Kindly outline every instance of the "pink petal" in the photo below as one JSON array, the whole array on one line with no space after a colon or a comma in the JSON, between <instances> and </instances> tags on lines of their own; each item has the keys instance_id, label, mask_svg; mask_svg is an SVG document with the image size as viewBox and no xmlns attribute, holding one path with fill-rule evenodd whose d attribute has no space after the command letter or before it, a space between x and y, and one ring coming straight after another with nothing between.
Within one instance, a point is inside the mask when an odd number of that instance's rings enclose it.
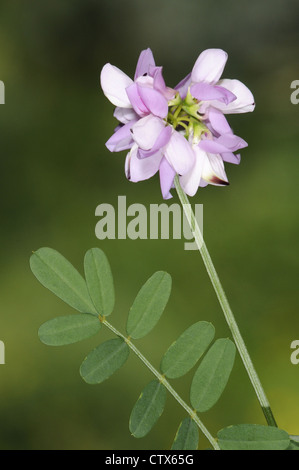
<instances>
[{"instance_id":1,"label":"pink petal","mask_svg":"<svg viewBox=\"0 0 299 470\"><path fill-rule=\"evenodd\" d=\"M116 67L108 63L102 69L100 78L101 86L105 95L110 101L113 105L125 108L130 108L132 107L126 92L126 88L132 84L133 82L126 74Z\"/></svg>"},{"instance_id":2,"label":"pink petal","mask_svg":"<svg viewBox=\"0 0 299 470\"><path fill-rule=\"evenodd\" d=\"M179 93L182 99L183 99L186 97L188 90L188 89L191 84L191 73L190 73L177 85L176 84L175 90L179 91Z\"/></svg>"},{"instance_id":3,"label":"pink petal","mask_svg":"<svg viewBox=\"0 0 299 470\"><path fill-rule=\"evenodd\" d=\"M126 90L127 95L134 110L138 115L142 117L148 114L149 114L149 110L148 110L140 96L138 87L136 83L132 83Z\"/></svg>"},{"instance_id":4,"label":"pink petal","mask_svg":"<svg viewBox=\"0 0 299 470\"><path fill-rule=\"evenodd\" d=\"M154 59L153 54L150 48L144 50L140 53L136 68L134 79L135 80L139 77L150 72L149 71L150 66L155 66L155 62Z\"/></svg>"},{"instance_id":5,"label":"pink petal","mask_svg":"<svg viewBox=\"0 0 299 470\"><path fill-rule=\"evenodd\" d=\"M195 83L203 82L207 83L214 84L219 80L221 76L223 71L228 57L227 53L220 49L208 49L201 53L196 61L191 74L192 82Z\"/></svg>"},{"instance_id":6,"label":"pink petal","mask_svg":"<svg viewBox=\"0 0 299 470\"><path fill-rule=\"evenodd\" d=\"M146 158L152 155L167 145L170 139L172 134L172 129L170 125L164 127L157 138L157 139L150 150L147 150L139 149L139 157L142 158Z\"/></svg>"},{"instance_id":7,"label":"pink petal","mask_svg":"<svg viewBox=\"0 0 299 470\"><path fill-rule=\"evenodd\" d=\"M190 91L193 97L194 97L200 101L207 101L216 100L225 103L226 105L232 101L236 100L236 96L225 88L220 86L211 85L207 83L198 83L191 86Z\"/></svg>"},{"instance_id":8,"label":"pink petal","mask_svg":"<svg viewBox=\"0 0 299 470\"><path fill-rule=\"evenodd\" d=\"M137 144L141 149L148 150L152 149L153 146L162 131L165 127L165 123L161 119L153 115L149 115L137 121L134 125L132 129L133 138Z\"/></svg>"},{"instance_id":9,"label":"pink petal","mask_svg":"<svg viewBox=\"0 0 299 470\"><path fill-rule=\"evenodd\" d=\"M226 105L218 102L210 105L214 106L223 111L223 113L231 114L238 113L252 112L255 107L254 99L253 95L246 85L239 81L240 80L223 79L216 84L230 91L237 97L236 100Z\"/></svg>"},{"instance_id":10,"label":"pink petal","mask_svg":"<svg viewBox=\"0 0 299 470\"><path fill-rule=\"evenodd\" d=\"M112 152L116 152L131 148L133 143L134 143L131 132L131 127L135 123L131 122L127 124L124 124L126 125L120 127L110 138L106 143L106 147Z\"/></svg>"},{"instance_id":11,"label":"pink petal","mask_svg":"<svg viewBox=\"0 0 299 470\"><path fill-rule=\"evenodd\" d=\"M225 117L221 111L215 108L209 106L208 117L213 129L219 134L223 134L227 133L232 132L232 131Z\"/></svg>"},{"instance_id":12,"label":"pink petal","mask_svg":"<svg viewBox=\"0 0 299 470\"><path fill-rule=\"evenodd\" d=\"M169 142L164 150L164 154L169 163L179 175L183 175L189 171L194 163L195 157L191 144L187 141L183 135L176 131L173 131L172 135Z\"/></svg>"},{"instance_id":13,"label":"pink petal","mask_svg":"<svg viewBox=\"0 0 299 470\"><path fill-rule=\"evenodd\" d=\"M131 150L127 155L125 165L125 172L127 177L130 181L135 182L142 181L150 178L156 174L159 169L160 164L162 157L162 153L158 153L148 158L144 159L139 159L137 153L138 155L138 146L134 145Z\"/></svg>"},{"instance_id":14,"label":"pink petal","mask_svg":"<svg viewBox=\"0 0 299 470\"><path fill-rule=\"evenodd\" d=\"M174 179L176 173L172 167L168 162L164 156L161 161L159 170L160 180L160 184L162 195L164 199L168 199L172 198L170 191L173 185Z\"/></svg>"},{"instance_id":15,"label":"pink petal","mask_svg":"<svg viewBox=\"0 0 299 470\"><path fill-rule=\"evenodd\" d=\"M211 140L213 139L206 139L201 141L200 141L198 145L203 151L213 154L221 153L230 151L230 149L225 146L217 141L217 139Z\"/></svg>"},{"instance_id":16,"label":"pink petal","mask_svg":"<svg viewBox=\"0 0 299 470\"><path fill-rule=\"evenodd\" d=\"M216 140L218 143L223 145L233 152L246 147L248 146L247 142L240 137L235 135L232 133L228 133L220 136Z\"/></svg>"},{"instance_id":17,"label":"pink petal","mask_svg":"<svg viewBox=\"0 0 299 470\"><path fill-rule=\"evenodd\" d=\"M221 159L222 157L223 161L228 162L234 164L239 164L241 160L241 158L240 154L235 154L231 152L227 152L229 153L222 153L221 155Z\"/></svg>"},{"instance_id":18,"label":"pink petal","mask_svg":"<svg viewBox=\"0 0 299 470\"><path fill-rule=\"evenodd\" d=\"M168 113L168 104L167 100L161 93L154 89L145 86L137 85L139 94L144 104L151 113L161 118L165 118Z\"/></svg>"},{"instance_id":19,"label":"pink petal","mask_svg":"<svg viewBox=\"0 0 299 470\"><path fill-rule=\"evenodd\" d=\"M153 78L153 88L160 92L167 100L170 100L174 98L175 94L175 90L172 89L166 86L162 73L162 67L155 67L150 71L151 75Z\"/></svg>"}]
</instances>

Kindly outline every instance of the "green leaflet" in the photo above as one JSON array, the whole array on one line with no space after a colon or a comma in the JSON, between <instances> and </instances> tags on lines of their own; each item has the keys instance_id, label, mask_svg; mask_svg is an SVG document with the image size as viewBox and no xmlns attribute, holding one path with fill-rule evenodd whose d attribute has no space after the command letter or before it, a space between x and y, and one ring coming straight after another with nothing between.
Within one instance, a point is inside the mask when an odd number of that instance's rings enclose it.
<instances>
[{"instance_id":1,"label":"green leaflet","mask_svg":"<svg viewBox=\"0 0 299 470\"><path fill-rule=\"evenodd\" d=\"M297 450L298 452L299 448L299 443L291 439L290 442L289 446L288 446L287 450Z\"/></svg>"},{"instance_id":2,"label":"green leaflet","mask_svg":"<svg viewBox=\"0 0 299 470\"><path fill-rule=\"evenodd\" d=\"M134 406L130 417L129 426L130 432L137 438L143 437L148 434L159 418L164 410L166 399L166 388L157 380L153 380L145 387Z\"/></svg>"},{"instance_id":3,"label":"green leaflet","mask_svg":"<svg viewBox=\"0 0 299 470\"><path fill-rule=\"evenodd\" d=\"M41 326L38 333L40 339L44 344L52 346L61 346L75 343L95 335L101 329L101 324L98 318L92 315L84 314L75 314L73 315L58 317L48 321Z\"/></svg>"},{"instance_id":4,"label":"green leaflet","mask_svg":"<svg viewBox=\"0 0 299 470\"><path fill-rule=\"evenodd\" d=\"M177 378L187 373L196 363L206 350L213 339L215 334L215 330L212 324L204 321L200 321L192 325L186 330L182 334L169 348L163 356L160 367L162 372L169 378Z\"/></svg>"},{"instance_id":5,"label":"green leaflet","mask_svg":"<svg viewBox=\"0 0 299 470\"><path fill-rule=\"evenodd\" d=\"M103 343L89 353L81 365L80 370L81 377L89 384L99 384L108 378L124 364L128 358L130 350L125 341L121 338L114 338Z\"/></svg>"},{"instance_id":6,"label":"green leaflet","mask_svg":"<svg viewBox=\"0 0 299 470\"><path fill-rule=\"evenodd\" d=\"M42 248L33 253L30 259L30 266L33 273L42 285L47 288L69 305L82 313L88 313L98 315L90 298L85 281L79 273L68 260L55 250L50 248Z\"/></svg>"},{"instance_id":7,"label":"green leaflet","mask_svg":"<svg viewBox=\"0 0 299 470\"><path fill-rule=\"evenodd\" d=\"M174 441L172 445L171 450L196 450L198 446L199 438L199 433L198 428L195 422L189 417L186 417L181 423L176 434Z\"/></svg>"},{"instance_id":8,"label":"green leaflet","mask_svg":"<svg viewBox=\"0 0 299 470\"><path fill-rule=\"evenodd\" d=\"M284 450L288 448L290 441L288 434L284 431L275 427L269 426L250 424L242 424L240 425L230 426L218 432L218 443L222 450Z\"/></svg>"},{"instance_id":9,"label":"green leaflet","mask_svg":"<svg viewBox=\"0 0 299 470\"><path fill-rule=\"evenodd\" d=\"M129 312L127 323L127 334L133 338L138 339L143 337L152 330L160 318L168 301L171 290L171 277L167 272L159 271L152 275L142 287L137 295Z\"/></svg>"},{"instance_id":10,"label":"green leaflet","mask_svg":"<svg viewBox=\"0 0 299 470\"><path fill-rule=\"evenodd\" d=\"M228 381L234 363L236 348L233 342L228 339L218 339L209 350L199 366L195 374L191 385L190 396L190 400L193 408L200 412L208 411L219 399Z\"/></svg>"},{"instance_id":11,"label":"green leaflet","mask_svg":"<svg viewBox=\"0 0 299 470\"><path fill-rule=\"evenodd\" d=\"M99 314L107 316L111 314L114 307L115 299L113 279L109 263L107 258L103 251L98 248L93 248L88 250L85 256L84 261L85 276L88 289L91 298L96 309Z\"/></svg>"}]
</instances>

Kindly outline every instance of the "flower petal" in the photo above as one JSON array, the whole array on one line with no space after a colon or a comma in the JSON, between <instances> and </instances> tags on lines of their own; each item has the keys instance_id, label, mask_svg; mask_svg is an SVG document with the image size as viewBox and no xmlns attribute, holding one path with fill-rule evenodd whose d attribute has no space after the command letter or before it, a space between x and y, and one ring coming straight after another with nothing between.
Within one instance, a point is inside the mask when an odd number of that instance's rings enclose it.
<instances>
[{"instance_id":1,"label":"flower petal","mask_svg":"<svg viewBox=\"0 0 299 470\"><path fill-rule=\"evenodd\" d=\"M116 67L108 63L102 69L100 78L101 86L105 95L110 101L113 105L125 108L130 108L132 107L126 92L126 88L134 82L126 74Z\"/></svg>"},{"instance_id":2,"label":"flower petal","mask_svg":"<svg viewBox=\"0 0 299 470\"><path fill-rule=\"evenodd\" d=\"M217 139L204 139L206 140L201 140L198 145L203 151L213 154L216 154L230 151L230 149L225 146L217 141Z\"/></svg>"},{"instance_id":3,"label":"flower petal","mask_svg":"<svg viewBox=\"0 0 299 470\"><path fill-rule=\"evenodd\" d=\"M189 171L194 163L195 157L191 144L187 141L183 135L176 131L173 131L172 135L169 142L165 148L164 153L166 158L170 164L179 175L183 175Z\"/></svg>"},{"instance_id":4,"label":"flower petal","mask_svg":"<svg viewBox=\"0 0 299 470\"><path fill-rule=\"evenodd\" d=\"M191 86L190 91L193 97L194 97L200 101L209 101L216 100L225 103L226 105L235 100L236 100L236 96L224 87L219 86L211 85L207 83L198 83ZM219 108L219 106L216 107Z\"/></svg>"},{"instance_id":5,"label":"flower petal","mask_svg":"<svg viewBox=\"0 0 299 470\"><path fill-rule=\"evenodd\" d=\"M150 48L144 50L140 53L136 68L134 79L135 80L139 77L150 72L149 71L150 66L155 66L155 62L154 59L153 54Z\"/></svg>"},{"instance_id":6,"label":"flower petal","mask_svg":"<svg viewBox=\"0 0 299 470\"><path fill-rule=\"evenodd\" d=\"M160 163L162 158L162 154L163 153L159 152L149 158L143 159L138 159L138 147L136 143L127 155L125 165L125 172L127 177L130 181L135 182L142 181L150 178L156 174L159 169Z\"/></svg>"},{"instance_id":7,"label":"flower petal","mask_svg":"<svg viewBox=\"0 0 299 470\"><path fill-rule=\"evenodd\" d=\"M126 90L129 99L134 110L138 115L142 117L149 114L149 110L148 109L143 102L139 94L139 91L136 83L131 84Z\"/></svg>"},{"instance_id":8,"label":"flower petal","mask_svg":"<svg viewBox=\"0 0 299 470\"><path fill-rule=\"evenodd\" d=\"M221 144L233 152L246 147L248 146L247 142L240 137L235 135L232 133L228 133L220 136L215 140L220 144Z\"/></svg>"},{"instance_id":9,"label":"flower petal","mask_svg":"<svg viewBox=\"0 0 299 470\"><path fill-rule=\"evenodd\" d=\"M232 132L231 128L228 123L222 111L212 107L209 107L208 116L208 118L213 129L219 134L223 134Z\"/></svg>"},{"instance_id":10,"label":"flower petal","mask_svg":"<svg viewBox=\"0 0 299 470\"><path fill-rule=\"evenodd\" d=\"M217 82L220 78L224 69L228 56L226 52L220 49L208 49L201 53L196 61L191 74L192 82L195 83L203 82L213 84Z\"/></svg>"},{"instance_id":11,"label":"flower petal","mask_svg":"<svg viewBox=\"0 0 299 470\"><path fill-rule=\"evenodd\" d=\"M171 126L165 126L160 133L157 138L157 139L150 150L144 150L139 148L139 157L142 158L146 158L152 155L167 145L170 139L172 134L172 130Z\"/></svg>"},{"instance_id":12,"label":"flower petal","mask_svg":"<svg viewBox=\"0 0 299 470\"><path fill-rule=\"evenodd\" d=\"M182 99L184 99L186 96L188 92L188 89L191 84L191 73L189 73L179 84L175 86L175 90L179 91L179 93Z\"/></svg>"},{"instance_id":13,"label":"flower petal","mask_svg":"<svg viewBox=\"0 0 299 470\"><path fill-rule=\"evenodd\" d=\"M193 166L189 172L184 175L180 177L180 183L182 187L186 194L190 196L194 196L198 189L201 180L204 162L207 157L206 153L197 146L194 148L195 158L195 162Z\"/></svg>"},{"instance_id":14,"label":"flower petal","mask_svg":"<svg viewBox=\"0 0 299 470\"><path fill-rule=\"evenodd\" d=\"M159 172L160 180L160 184L162 195L164 199L168 199L172 198L172 196L170 192L170 190L173 186L174 178L176 174L174 170L170 164L168 162L165 157L163 157L160 164Z\"/></svg>"},{"instance_id":15,"label":"flower petal","mask_svg":"<svg viewBox=\"0 0 299 470\"><path fill-rule=\"evenodd\" d=\"M134 123L135 122L131 122L129 123L124 125L118 128L115 132L106 143L106 147L112 152L116 152L131 148L133 143L134 143L131 132L131 128Z\"/></svg>"},{"instance_id":16,"label":"flower petal","mask_svg":"<svg viewBox=\"0 0 299 470\"><path fill-rule=\"evenodd\" d=\"M168 104L167 100L161 93L154 89L144 86L137 84L139 96L140 96L144 104L152 114L161 118L165 118L168 113Z\"/></svg>"},{"instance_id":17,"label":"flower petal","mask_svg":"<svg viewBox=\"0 0 299 470\"><path fill-rule=\"evenodd\" d=\"M138 118L138 116L135 111L131 108L126 108L116 107L113 115L117 120L124 124L126 124L137 118Z\"/></svg>"},{"instance_id":18,"label":"flower petal","mask_svg":"<svg viewBox=\"0 0 299 470\"><path fill-rule=\"evenodd\" d=\"M223 161L228 162L234 164L239 164L241 160L241 155L239 154L235 154L231 152L227 152L229 153L222 153L221 155L221 159L222 157Z\"/></svg>"},{"instance_id":19,"label":"flower petal","mask_svg":"<svg viewBox=\"0 0 299 470\"><path fill-rule=\"evenodd\" d=\"M174 98L175 94L175 90L172 89L166 86L162 73L163 68L161 67L153 67L155 68L150 67L150 71L151 75L153 78L153 88L160 92L167 100L170 100Z\"/></svg>"},{"instance_id":20,"label":"flower petal","mask_svg":"<svg viewBox=\"0 0 299 470\"><path fill-rule=\"evenodd\" d=\"M214 106L223 111L223 113L231 114L240 113L251 112L255 109L255 104L253 95L249 89L243 83L238 80L234 79L222 79L216 84L230 91L236 96L236 100L228 104L223 104L218 102L210 105Z\"/></svg>"},{"instance_id":21,"label":"flower petal","mask_svg":"<svg viewBox=\"0 0 299 470\"><path fill-rule=\"evenodd\" d=\"M207 154L207 158L205 159L203 167L202 176L203 180L204 180L210 184L220 186L229 184L225 171L223 161L220 155L214 154Z\"/></svg>"},{"instance_id":22,"label":"flower petal","mask_svg":"<svg viewBox=\"0 0 299 470\"><path fill-rule=\"evenodd\" d=\"M150 114L136 122L132 128L132 132L134 140L141 149L148 150L152 149L153 146L166 124L159 118Z\"/></svg>"}]
</instances>

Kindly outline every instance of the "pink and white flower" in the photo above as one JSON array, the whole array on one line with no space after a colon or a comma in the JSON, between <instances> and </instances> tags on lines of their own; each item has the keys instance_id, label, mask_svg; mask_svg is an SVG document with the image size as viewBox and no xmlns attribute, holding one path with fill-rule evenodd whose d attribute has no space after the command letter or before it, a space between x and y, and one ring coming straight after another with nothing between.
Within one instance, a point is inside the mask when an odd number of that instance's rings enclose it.
<instances>
[{"instance_id":1,"label":"pink and white flower","mask_svg":"<svg viewBox=\"0 0 299 470\"><path fill-rule=\"evenodd\" d=\"M111 152L130 150L126 157L125 170L126 176L130 181L137 182L150 178L159 172L162 195L166 199L171 197L170 190L173 186L174 176L179 175L181 186L188 195L193 196L201 185L229 185L223 162L240 163L240 155L234 153L247 146L246 142L234 134L224 115L234 113L241 113L253 111L255 105L252 93L244 84L237 80L221 79L227 59L227 53L219 49L209 49L200 54L190 74L173 89L166 86L162 73L162 67L156 67L151 49L141 51L133 80L116 67L109 64L105 65L101 73L101 84L105 95L116 107L114 115L120 123L106 145Z\"/></svg>"}]
</instances>

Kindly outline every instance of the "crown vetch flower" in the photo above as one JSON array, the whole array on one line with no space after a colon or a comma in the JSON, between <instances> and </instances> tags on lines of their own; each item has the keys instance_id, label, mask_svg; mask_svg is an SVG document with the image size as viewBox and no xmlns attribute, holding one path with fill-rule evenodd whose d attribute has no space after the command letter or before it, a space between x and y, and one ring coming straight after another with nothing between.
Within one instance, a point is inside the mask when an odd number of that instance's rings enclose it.
<instances>
[{"instance_id":1,"label":"crown vetch flower","mask_svg":"<svg viewBox=\"0 0 299 470\"><path fill-rule=\"evenodd\" d=\"M162 67L156 67L151 49L146 49L140 54L133 80L116 67L109 64L105 65L101 73L101 84L105 95L116 107L114 114L120 124L106 144L107 148L113 152L129 149L126 159L125 170L127 178L134 182L145 180L159 172L162 195L166 199L171 197L170 190L173 186L175 174L179 174L181 186L188 195L193 196L197 191L199 186L229 184L224 167L224 162L239 164L241 155L234 153L247 146L246 142L234 134L226 119L225 114L253 111L255 105L252 93L244 84L237 80L220 79L227 60L227 53L219 49L210 49L201 53L196 61L191 73L173 89L166 86L162 73Z\"/></svg>"},{"instance_id":2,"label":"crown vetch flower","mask_svg":"<svg viewBox=\"0 0 299 470\"><path fill-rule=\"evenodd\" d=\"M184 136L167 123L168 107L168 102L175 97L176 91L166 86L162 74L162 67L156 67L151 49L141 51L138 61L133 81L117 67L107 64L103 67L101 74L101 85L105 95L116 107L114 115L121 123L115 130L114 134L106 143L107 148L113 152L130 149L126 159L125 170L127 178L131 181L136 182L150 178L159 171L163 197L170 198L168 180L172 185L175 174L184 174L190 170L194 163L195 156L188 142Z\"/></svg>"}]
</instances>

